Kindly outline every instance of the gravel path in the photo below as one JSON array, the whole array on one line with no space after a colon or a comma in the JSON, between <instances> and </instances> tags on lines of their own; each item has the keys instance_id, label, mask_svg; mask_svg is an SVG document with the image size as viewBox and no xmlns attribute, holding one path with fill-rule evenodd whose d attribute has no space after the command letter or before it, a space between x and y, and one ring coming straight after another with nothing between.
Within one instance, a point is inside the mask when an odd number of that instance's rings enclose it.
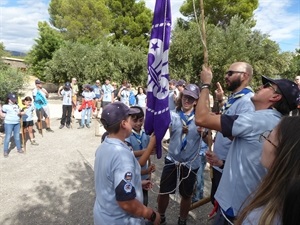
<instances>
[{"instance_id":1,"label":"gravel path","mask_svg":"<svg viewBox=\"0 0 300 225\"><path fill-rule=\"evenodd\" d=\"M93 168L95 151L100 143L100 137L95 135L95 126L100 126L97 121L93 119L91 129L77 129L78 125L78 121L74 120L72 129L63 128L59 130L61 110L61 100L56 98L49 99L51 118L51 127L55 133L49 133L43 130L43 135L36 133L36 140L40 146L31 146L27 140L26 154L18 154L15 148L11 151L8 158L3 158L3 145L1 145L0 166L0 225L27 225L74 224L86 225L93 224L93 217L92 212L95 195L94 189ZM207 203L205 206L192 210L189 217L188 224L210 224L207 220L207 216L212 207ZM173 198L166 213L168 225L175 225L177 221L179 206L177 201ZM157 164L157 171L153 174L152 178L155 184L154 190L158 191L159 178L163 164L163 159L158 160L152 157L152 161ZM156 194L150 192L149 206L156 208ZM206 195L209 188L208 170L205 174L207 180L206 185Z\"/></svg>"}]
</instances>

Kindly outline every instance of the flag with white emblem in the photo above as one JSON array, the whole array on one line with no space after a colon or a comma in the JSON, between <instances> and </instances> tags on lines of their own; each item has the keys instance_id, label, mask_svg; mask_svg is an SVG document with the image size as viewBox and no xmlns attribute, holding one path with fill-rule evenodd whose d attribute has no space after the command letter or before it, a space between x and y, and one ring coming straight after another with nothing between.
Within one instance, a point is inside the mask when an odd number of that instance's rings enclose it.
<instances>
[{"instance_id":1,"label":"flag with white emblem","mask_svg":"<svg viewBox=\"0 0 300 225\"><path fill-rule=\"evenodd\" d=\"M156 146L157 158L161 158L162 150L161 142L170 124L170 113L168 105L169 83L168 55L171 29L171 9L170 0L156 0L150 41L148 55L148 66L147 64L148 72L147 95L147 107L145 121L145 130L147 134L155 133L156 139Z\"/></svg>"}]
</instances>

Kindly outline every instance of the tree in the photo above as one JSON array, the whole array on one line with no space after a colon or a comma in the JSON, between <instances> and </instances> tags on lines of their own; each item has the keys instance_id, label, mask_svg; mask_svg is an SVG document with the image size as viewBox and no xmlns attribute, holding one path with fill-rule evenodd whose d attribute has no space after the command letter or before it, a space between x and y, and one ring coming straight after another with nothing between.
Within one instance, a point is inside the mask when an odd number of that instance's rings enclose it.
<instances>
[{"instance_id":1,"label":"tree","mask_svg":"<svg viewBox=\"0 0 300 225\"><path fill-rule=\"evenodd\" d=\"M39 37L35 40L35 44L31 50L29 52L25 59L26 61L30 66L30 71L35 75L41 79L44 79L43 74L45 65L48 61L52 59L52 56L55 51L60 48L60 47L63 42L63 41L59 32L50 27L47 22L38 22Z\"/></svg>"},{"instance_id":2,"label":"tree","mask_svg":"<svg viewBox=\"0 0 300 225\"><path fill-rule=\"evenodd\" d=\"M0 68L0 101L5 101L8 93L18 93L21 89L26 79L26 75L23 73L15 69L12 69L7 67L5 68Z\"/></svg>"},{"instance_id":3,"label":"tree","mask_svg":"<svg viewBox=\"0 0 300 225\"><path fill-rule=\"evenodd\" d=\"M78 41L85 43L92 42L108 35L111 24L111 16L109 10L105 4L105 0L84 0L80 1L74 0L51 0L49 8L50 19L50 23L64 34L64 38L73 42Z\"/></svg>"},{"instance_id":4,"label":"tree","mask_svg":"<svg viewBox=\"0 0 300 225\"><path fill-rule=\"evenodd\" d=\"M209 53L209 61L214 73L214 83L218 81L222 82L224 79L224 75L230 64L237 61L245 61L249 63L253 66L254 70L253 86L255 87L261 84L261 75L265 75L274 77L284 73L289 68L289 59L285 57L285 53L280 53L279 45L270 39L265 35L258 31L252 31L251 26L251 21L244 21L237 16L232 18L229 25L224 29L218 26L212 25L206 25L207 29L207 45ZM172 78L184 78L189 82L198 82L200 69L203 62L203 49L200 38L199 27L196 23L190 22L186 27L176 26L173 32L169 58L170 68L170 73Z\"/></svg>"},{"instance_id":5,"label":"tree","mask_svg":"<svg viewBox=\"0 0 300 225\"><path fill-rule=\"evenodd\" d=\"M152 14L150 10L145 6L145 1L125 0L112 0L107 3L112 14L112 27L109 31L113 34L112 38L113 42L120 42L124 44L129 46L143 48L146 50L148 47L149 31L150 33L152 18Z\"/></svg>"},{"instance_id":6,"label":"tree","mask_svg":"<svg viewBox=\"0 0 300 225\"><path fill-rule=\"evenodd\" d=\"M77 78L79 83L83 84L88 83L93 83L98 79L104 82L106 78L120 83L124 79L130 80L135 85L141 85L145 84L147 80L146 69L146 56L142 51L125 46L119 43L114 45L107 41L103 40L101 43L95 46L86 44L68 42L55 53L51 61L47 63L45 74L47 75L47 79L55 83L68 81L73 77Z\"/></svg>"},{"instance_id":7,"label":"tree","mask_svg":"<svg viewBox=\"0 0 300 225\"><path fill-rule=\"evenodd\" d=\"M224 26L228 25L230 21L233 16L238 15L243 21L253 18L253 14L254 10L258 8L258 0L204 0L204 6L205 16L211 24ZM200 19L200 4L199 0L186 0L180 9L180 12L190 20L195 20L195 10L196 12L196 16ZM255 26L254 21L252 21L251 26Z\"/></svg>"}]
</instances>

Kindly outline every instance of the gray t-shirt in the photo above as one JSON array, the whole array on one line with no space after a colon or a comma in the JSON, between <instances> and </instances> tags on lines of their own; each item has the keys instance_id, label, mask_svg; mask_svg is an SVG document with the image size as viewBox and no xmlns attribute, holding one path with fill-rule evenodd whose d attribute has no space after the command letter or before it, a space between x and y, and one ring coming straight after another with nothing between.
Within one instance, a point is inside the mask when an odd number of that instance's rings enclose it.
<instances>
[{"instance_id":1,"label":"gray t-shirt","mask_svg":"<svg viewBox=\"0 0 300 225\"><path fill-rule=\"evenodd\" d=\"M241 114L247 112L252 112L255 110L251 98L254 94L250 91L249 93L238 99L223 113L226 115L236 115ZM223 136L222 132L217 132L216 135L213 150L214 148L214 153L217 155L220 160L225 160L232 142L229 138ZM221 172L223 170L218 167L213 168L217 170Z\"/></svg>"},{"instance_id":2,"label":"gray t-shirt","mask_svg":"<svg viewBox=\"0 0 300 225\"><path fill-rule=\"evenodd\" d=\"M107 224L114 225L137 225L144 224L144 220L141 218L137 218L127 213L119 206L117 201L126 201L136 199L141 202L143 202L143 197L141 181L141 169L139 164L129 147L125 143L118 139L106 137L102 144L98 148L96 152L95 165L94 169L95 177L95 182L96 198L94 206L94 224L97 225Z\"/></svg>"},{"instance_id":3,"label":"gray t-shirt","mask_svg":"<svg viewBox=\"0 0 300 225\"><path fill-rule=\"evenodd\" d=\"M242 204L246 199L257 187L261 180L266 174L267 170L261 164L260 160L262 149L262 144L259 140L260 134L268 130L272 130L279 122L282 116L278 111L270 109L265 109L233 116L223 115L221 117L221 127L223 135L227 137L233 136L234 139L228 153L221 180L214 198L218 201L221 208L226 211L231 207L235 216L241 209Z\"/></svg>"},{"instance_id":4,"label":"gray t-shirt","mask_svg":"<svg viewBox=\"0 0 300 225\"><path fill-rule=\"evenodd\" d=\"M179 113L174 110L170 112L171 114L171 122L170 126L171 130L170 139L167 158L172 161L183 162L187 162L187 167L191 166L193 170L200 167L200 160L199 149L201 148L200 144L201 137L197 131L197 127L194 120L188 125L188 132L186 135L187 142L186 146L184 150L181 149L182 145L182 130L183 124L180 117Z\"/></svg>"}]
</instances>

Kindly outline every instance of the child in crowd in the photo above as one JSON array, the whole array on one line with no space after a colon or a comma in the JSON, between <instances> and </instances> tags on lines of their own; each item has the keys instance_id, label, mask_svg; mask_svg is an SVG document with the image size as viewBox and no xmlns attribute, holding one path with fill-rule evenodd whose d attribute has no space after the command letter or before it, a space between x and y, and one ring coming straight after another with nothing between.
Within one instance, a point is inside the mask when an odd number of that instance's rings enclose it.
<instances>
[{"instance_id":1,"label":"child in crowd","mask_svg":"<svg viewBox=\"0 0 300 225\"><path fill-rule=\"evenodd\" d=\"M137 93L135 97L136 97L136 102L137 106L140 106L143 110L145 113L146 105L146 101L147 97L145 91L143 87L138 87Z\"/></svg>"},{"instance_id":2,"label":"child in crowd","mask_svg":"<svg viewBox=\"0 0 300 225\"><path fill-rule=\"evenodd\" d=\"M179 185L179 192L181 196L180 209L180 214L178 220L178 225L185 225L190 207L197 172L200 166L199 151L201 136L195 123L194 114L195 116L195 107L200 94L198 86L194 84L188 84L180 94L177 108L173 111L171 111L170 136L170 141L168 149L168 153L165 159L165 165L161 176L160 185L160 194L158 197L158 209L162 219L161 224L166 224L166 220L165 213L167 209L169 201L169 194L174 194ZM177 183L179 179L181 183Z\"/></svg>"},{"instance_id":3,"label":"child in crowd","mask_svg":"<svg viewBox=\"0 0 300 225\"><path fill-rule=\"evenodd\" d=\"M20 118L24 113L25 112L21 112L19 107L17 103L17 98L15 94L11 93L9 93L7 97L7 99L6 103L2 107L2 111L5 115L4 124L5 131L4 148L4 157L7 158L9 154L9 144L11 136L13 133L15 143L17 148L17 152L20 153L24 153L24 152L21 146L20 137Z\"/></svg>"},{"instance_id":4,"label":"child in crowd","mask_svg":"<svg viewBox=\"0 0 300 225\"><path fill-rule=\"evenodd\" d=\"M84 86L84 90L82 93L83 98L81 107L79 109L79 113L81 110L81 123L79 128L77 129L83 129L85 124L87 128L90 128L91 113L96 109L93 99L95 98L95 93L93 92L93 88L89 85L88 84ZM86 118L86 124L85 121L85 116Z\"/></svg>"},{"instance_id":5,"label":"child in crowd","mask_svg":"<svg viewBox=\"0 0 300 225\"><path fill-rule=\"evenodd\" d=\"M58 95L63 97L62 109L62 113L61 124L59 128L60 129L61 129L66 125L67 128L70 128L71 119L72 111L72 90L70 82L66 82L65 85L58 90Z\"/></svg>"},{"instance_id":6,"label":"child in crowd","mask_svg":"<svg viewBox=\"0 0 300 225\"><path fill-rule=\"evenodd\" d=\"M138 113L134 114L131 115L132 132L130 136L124 140L132 147L135 156L138 160L146 150L147 147L149 143L150 137L150 136L146 134L142 127L143 127L144 121L144 113L142 108L138 106L133 106L130 108L138 110ZM149 165L149 168L146 162L145 164L141 165L142 166L141 170L142 180L150 180L150 174L155 171L155 165L153 164ZM146 207L148 204L148 190L143 189L143 202Z\"/></svg>"},{"instance_id":7,"label":"child in crowd","mask_svg":"<svg viewBox=\"0 0 300 225\"><path fill-rule=\"evenodd\" d=\"M24 113L22 116L23 126L23 134L25 135L27 131L30 139L31 145L38 145L34 138L33 129L34 122L33 121L33 113L35 109L34 104L32 104L32 99L29 95L22 100L22 103L25 107L21 110L25 112Z\"/></svg>"},{"instance_id":8,"label":"child in crowd","mask_svg":"<svg viewBox=\"0 0 300 225\"><path fill-rule=\"evenodd\" d=\"M125 144L125 139L129 137L132 131L131 120L131 115L139 112L137 109L131 108L120 102L114 102L104 107L101 116L101 122L108 133L102 144L99 147L96 152L95 164L94 168L95 174L95 182L96 198L94 206L94 225L107 224L144 224L144 218L151 221L155 225L160 225L160 215L151 208L147 207L142 204L143 198L142 188L151 189L151 181L141 181L141 169L139 163L134 156L130 148ZM155 137L150 139L147 152L149 157L156 143Z\"/></svg>"}]
</instances>

